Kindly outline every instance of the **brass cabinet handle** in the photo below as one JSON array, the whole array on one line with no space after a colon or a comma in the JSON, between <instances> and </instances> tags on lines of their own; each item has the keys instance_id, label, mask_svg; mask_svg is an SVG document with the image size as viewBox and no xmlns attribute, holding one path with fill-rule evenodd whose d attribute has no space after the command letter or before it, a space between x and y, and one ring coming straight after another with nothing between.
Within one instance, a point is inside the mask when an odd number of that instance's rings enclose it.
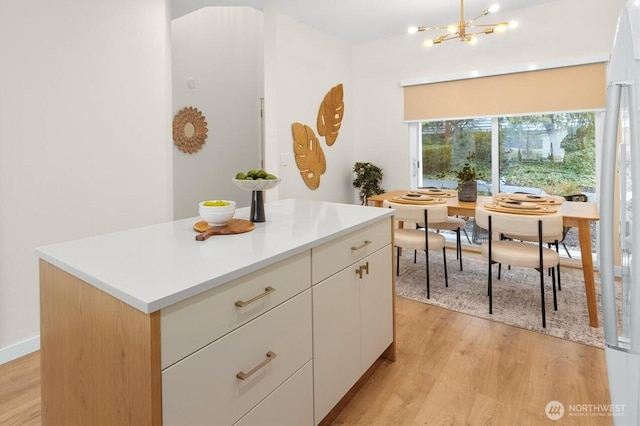
<instances>
[{"instance_id":1,"label":"brass cabinet handle","mask_svg":"<svg viewBox=\"0 0 640 426\"><path fill-rule=\"evenodd\" d=\"M359 250L372 243L372 241L366 240L365 239L364 243L358 246L352 246L351 249L352 251L356 251Z\"/></svg>"},{"instance_id":2,"label":"brass cabinet handle","mask_svg":"<svg viewBox=\"0 0 640 426\"><path fill-rule=\"evenodd\" d=\"M270 362L277 356L275 352L269 351L266 355L267 358L262 362L258 365L246 373L242 371L238 372L236 376L237 378L241 380L245 380L262 368L268 364Z\"/></svg>"},{"instance_id":3,"label":"brass cabinet handle","mask_svg":"<svg viewBox=\"0 0 640 426\"><path fill-rule=\"evenodd\" d=\"M239 300L235 302L235 306L238 307L243 307L252 303L262 298L275 291L275 288L268 286L263 293L250 299L246 301Z\"/></svg>"},{"instance_id":4,"label":"brass cabinet handle","mask_svg":"<svg viewBox=\"0 0 640 426\"><path fill-rule=\"evenodd\" d=\"M362 279L363 275L363 271L366 272L367 276L369 273L369 263L368 261L364 264L366 265L361 265L355 270L356 274L358 274L360 279Z\"/></svg>"}]
</instances>

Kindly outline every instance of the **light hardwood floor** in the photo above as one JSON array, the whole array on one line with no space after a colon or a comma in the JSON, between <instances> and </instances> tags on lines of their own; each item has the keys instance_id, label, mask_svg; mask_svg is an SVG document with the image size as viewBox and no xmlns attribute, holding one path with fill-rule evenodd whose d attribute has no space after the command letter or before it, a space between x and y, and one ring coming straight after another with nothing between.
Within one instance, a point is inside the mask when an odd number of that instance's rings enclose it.
<instances>
[{"instance_id":1,"label":"light hardwood floor","mask_svg":"<svg viewBox=\"0 0 640 426\"><path fill-rule=\"evenodd\" d=\"M569 404L610 404L603 350L578 344L404 299L397 297L397 362L383 361L353 398L338 414L332 424L359 425L528 425L550 424L611 425L612 418L594 416L576 417L567 415ZM0 425L40 425L40 387L39 354L35 353L0 366ZM557 423L546 418L545 405L553 399L565 405L565 416Z\"/></svg>"}]
</instances>

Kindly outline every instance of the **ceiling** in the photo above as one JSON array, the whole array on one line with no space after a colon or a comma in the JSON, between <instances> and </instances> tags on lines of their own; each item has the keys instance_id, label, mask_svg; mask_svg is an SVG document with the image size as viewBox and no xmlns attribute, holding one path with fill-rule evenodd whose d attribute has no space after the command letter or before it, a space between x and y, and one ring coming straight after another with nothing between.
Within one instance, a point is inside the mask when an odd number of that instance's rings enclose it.
<instances>
[{"instance_id":1,"label":"ceiling","mask_svg":"<svg viewBox=\"0 0 640 426\"><path fill-rule=\"evenodd\" d=\"M412 25L431 26L445 25L459 21L460 5L459 0L172 0L172 19L206 6L250 6L261 10L266 7L272 7L301 22L351 43L365 42L405 34L408 27ZM500 3L499 20L516 20L521 22L527 18L518 12L528 7L559 0L465 0L465 19L474 18L494 2ZM482 19L486 23L492 23L497 20L486 17Z\"/></svg>"}]
</instances>

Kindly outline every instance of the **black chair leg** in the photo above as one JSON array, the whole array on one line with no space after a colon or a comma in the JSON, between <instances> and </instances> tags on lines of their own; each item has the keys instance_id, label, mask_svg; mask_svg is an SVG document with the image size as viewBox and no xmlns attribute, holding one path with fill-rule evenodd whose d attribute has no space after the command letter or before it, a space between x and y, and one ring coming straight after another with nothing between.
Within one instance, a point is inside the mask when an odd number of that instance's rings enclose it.
<instances>
[{"instance_id":1,"label":"black chair leg","mask_svg":"<svg viewBox=\"0 0 640 426\"><path fill-rule=\"evenodd\" d=\"M463 269L462 262L462 256L461 237L460 228L458 228L457 233L457 254L459 261L460 271L464 270Z\"/></svg>"},{"instance_id":2,"label":"black chair leg","mask_svg":"<svg viewBox=\"0 0 640 426\"><path fill-rule=\"evenodd\" d=\"M399 272L400 266L399 268L400 258L400 247L397 247L396 265L396 276L399 276Z\"/></svg>"},{"instance_id":3,"label":"black chair leg","mask_svg":"<svg viewBox=\"0 0 640 426\"><path fill-rule=\"evenodd\" d=\"M471 240L465 228L462 228L462 230L464 233L469 244L471 244Z\"/></svg>"},{"instance_id":4,"label":"black chair leg","mask_svg":"<svg viewBox=\"0 0 640 426\"><path fill-rule=\"evenodd\" d=\"M498 280L501 279L501 263L499 263L498 266Z\"/></svg>"},{"instance_id":5,"label":"black chair leg","mask_svg":"<svg viewBox=\"0 0 640 426\"><path fill-rule=\"evenodd\" d=\"M490 259L488 262L488 286L489 306L489 313L492 314L492 269L491 271L492 263Z\"/></svg>"},{"instance_id":6,"label":"black chair leg","mask_svg":"<svg viewBox=\"0 0 640 426\"><path fill-rule=\"evenodd\" d=\"M541 300L542 320L542 324L543 328L546 328L545 304L544 297L544 270L541 268L539 269L540 273L540 278Z\"/></svg>"},{"instance_id":7,"label":"black chair leg","mask_svg":"<svg viewBox=\"0 0 640 426\"><path fill-rule=\"evenodd\" d=\"M554 300L554 310L558 311L557 310L557 302L556 283L556 272L555 274L556 269L551 267L552 275L553 296Z\"/></svg>"},{"instance_id":8,"label":"black chair leg","mask_svg":"<svg viewBox=\"0 0 640 426\"><path fill-rule=\"evenodd\" d=\"M445 287L448 287L448 276L447 272L446 255L446 249L447 248L443 247L443 261L445 277Z\"/></svg>"},{"instance_id":9,"label":"black chair leg","mask_svg":"<svg viewBox=\"0 0 640 426\"><path fill-rule=\"evenodd\" d=\"M425 261L426 275L427 298L428 300L430 297L430 285L429 266L429 260L428 251L425 251L425 255L426 259Z\"/></svg>"},{"instance_id":10,"label":"black chair leg","mask_svg":"<svg viewBox=\"0 0 640 426\"><path fill-rule=\"evenodd\" d=\"M561 286L560 269L560 264L559 262L557 266L558 284L558 289L559 291L561 290Z\"/></svg>"},{"instance_id":11,"label":"black chair leg","mask_svg":"<svg viewBox=\"0 0 640 426\"><path fill-rule=\"evenodd\" d=\"M417 263L417 250L414 250L414 264Z\"/></svg>"}]
</instances>

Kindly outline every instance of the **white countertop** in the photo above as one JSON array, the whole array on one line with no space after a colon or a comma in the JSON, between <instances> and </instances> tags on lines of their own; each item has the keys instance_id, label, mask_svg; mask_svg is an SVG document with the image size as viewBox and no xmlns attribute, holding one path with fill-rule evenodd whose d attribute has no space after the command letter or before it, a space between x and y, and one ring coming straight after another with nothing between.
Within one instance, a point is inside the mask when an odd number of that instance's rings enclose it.
<instances>
[{"instance_id":1,"label":"white countertop","mask_svg":"<svg viewBox=\"0 0 640 426\"><path fill-rule=\"evenodd\" d=\"M37 255L44 260L146 313L154 312L189 297L363 227L392 214L390 209L314 201L288 199L265 204L266 223L258 223L252 232L233 235L215 235L204 241L196 241L193 225L202 219L197 217L36 248ZM248 219L251 210L247 207L236 210L235 218Z\"/></svg>"}]
</instances>

